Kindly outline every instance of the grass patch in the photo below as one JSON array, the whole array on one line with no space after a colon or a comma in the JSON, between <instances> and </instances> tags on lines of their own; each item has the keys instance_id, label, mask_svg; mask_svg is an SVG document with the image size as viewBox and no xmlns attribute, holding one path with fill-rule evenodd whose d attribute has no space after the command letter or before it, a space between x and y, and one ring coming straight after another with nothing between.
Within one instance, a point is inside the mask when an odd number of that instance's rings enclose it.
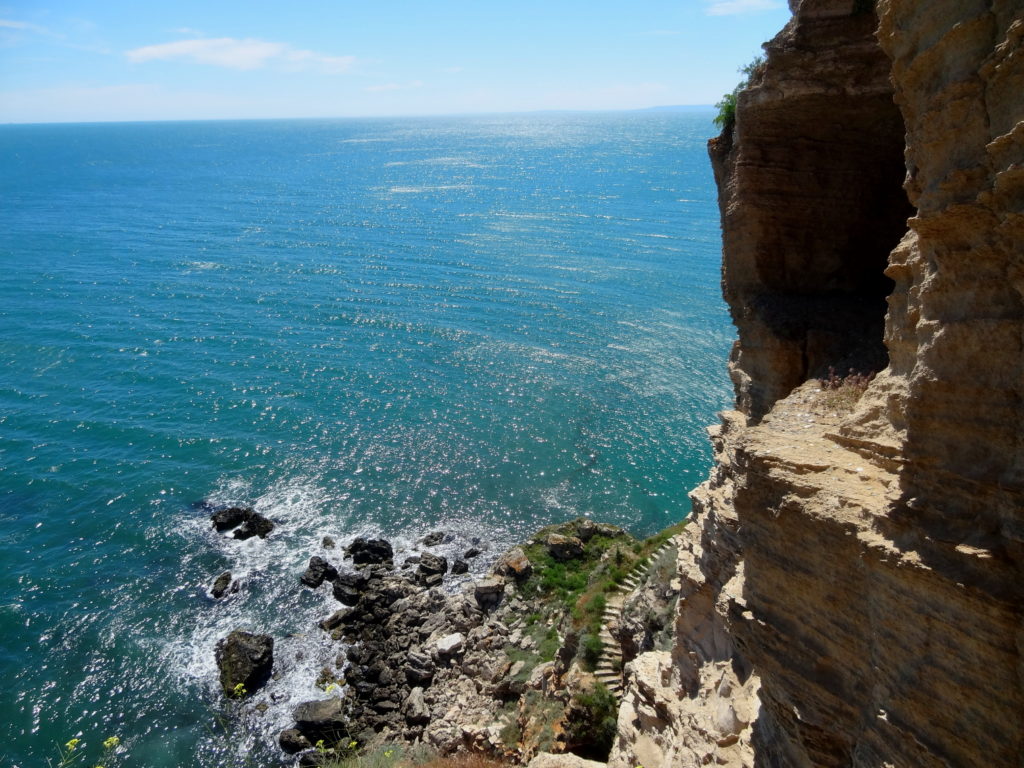
<instances>
[{"instance_id":1,"label":"grass patch","mask_svg":"<svg viewBox=\"0 0 1024 768\"><path fill-rule=\"evenodd\" d=\"M597 683L591 689L575 695L572 702L572 714L567 730L570 749L578 755L592 760L607 761L617 728L618 704L614 696L603 684Z\"/></svg>"},{"instance_id":2,"label":"grass patch","mask_svg":"<svg viewBox=\"0 0 1024 768\"><path fill-rule=\"evenodd\" d=\"M581 650L580 655L584 668L588 671L593 672L596 668L603 649L603 644L599 636L595 634L585 634L582 639L580 645Z\"/></svg>"},{"instance_id":3,"label":"grass patch","mask_svg":"<svg viewBox=\"0 0 1024 768\"><path fill-rule=\"evenodd\" d=\"M576 536L581 525L593 525L583 519L543 529L523 548L533 567L532 573L519 587L524 597L539 602L540 610L525 617L522 625L538 645L534 653L513 649L506 650L513 661L522 660L532 669L539 663L554 660L560 646L560 639L553 626L561 626L564 631L579 631L580 639L578 655L586 669L594 670L601 653L600 633L610 594L618 590L631 574L647 566L653 553L685 526L686 521L675 524L642 541L634 539L625 532L602 531L585 540L581 556L560 562L549 553L546 543L549 534L556 533L567 536ZM564 625L565 621L571 622L571 630Z\"/></svg>"}]
</instances>

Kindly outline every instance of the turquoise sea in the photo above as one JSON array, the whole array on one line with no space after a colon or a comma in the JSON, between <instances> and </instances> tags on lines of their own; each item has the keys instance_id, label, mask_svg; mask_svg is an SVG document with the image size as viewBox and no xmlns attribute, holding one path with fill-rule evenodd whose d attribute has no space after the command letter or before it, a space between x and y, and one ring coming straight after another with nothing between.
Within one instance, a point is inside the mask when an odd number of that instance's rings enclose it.
<instances>
[{"instance_id":1,"label":"turquoise sea","mask_svg":"<svg viewBox=\"0 0 1024 768\"><path fill-rule=\"evenodd\" d=\"M542 525L586 514L645 536L686 516L688 491L705 477L710 457L704 428L730 400L724 362L734 333L720 297L718 212L704 142L714 131L709 110L677 113L552 114L422 119L0 126L0 681L0 765L40 766L73 735L93 762L104 737L116 734L123 740L122 766L222 766L247 753L268 766L258 743L285 725L293 704L320 693L313 683L330 650L313 622L338 607L328 592L299 589L298 576L326 533L344 543L356 535L382 534L405 547L436 527L456 533L453 552L476 536L494 553ZM273 633L286 678L267 687L265 714L225 720L216 690L213 643L235 626ZM269 539L239 542L214 534L199 502L252 504L278 524ZM242 580L242 591L222 603L207 597L207 585L224 568Z\"/></svg>"}]
</instances>

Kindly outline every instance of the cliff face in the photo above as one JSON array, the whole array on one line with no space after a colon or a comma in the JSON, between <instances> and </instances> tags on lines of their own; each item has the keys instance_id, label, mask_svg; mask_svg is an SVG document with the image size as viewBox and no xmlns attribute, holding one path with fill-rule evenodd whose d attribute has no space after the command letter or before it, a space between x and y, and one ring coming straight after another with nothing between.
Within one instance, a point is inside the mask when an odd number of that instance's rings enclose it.
<instances>
[{"instance_id":1,"label":"cliff face","mask_svg":"<svg viewBox=\"0 0 1024 768\"><path fill-rule=\"evenodd\" d=\"M765 71L739 99L735 133L711 143L723 216L724 290L740 335L731 366L738 405L711 431L717 462L709 480L693 493L694 515L679 562L680 590L674 651L641 656L630 665L612 766L768 765L789 766L1024 766L1024 173L1024 8L1018 0L879 0L875 12L859 0L805 0L794 4L794 20L768 45ZM882 370L850 411L813 379L830 367Z\"/></svg>"},{"instance_id":2,"label":"cliff face","mask_svg":"<svg viewBox=\"0 0 1024 768\"><path fill-rule=\"evenodd\" d=\"M904 126L892 97L888 60L873 37L877 18L871 12L851 12L852 0L804 2L789 25L766 46L767 62L750 87L739 95L736 134L713 144L712 158L719 187L724 242L723 289L739 334L731 367L740 409L759 419L775 401L812 375L826 374L830 365L880 371L887 362L882 340L886 297L893 284L884 274L887 256L903 234L911 211L903 188Z\"/></svg>"}]
</instances>

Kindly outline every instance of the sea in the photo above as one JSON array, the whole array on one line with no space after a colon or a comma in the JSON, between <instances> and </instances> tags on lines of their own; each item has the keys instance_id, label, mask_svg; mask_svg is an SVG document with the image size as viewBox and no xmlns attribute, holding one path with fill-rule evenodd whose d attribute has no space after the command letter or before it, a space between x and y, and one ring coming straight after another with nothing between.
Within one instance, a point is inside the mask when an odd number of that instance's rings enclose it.
<instances>
[{"instance_id":1,"label":"sea","mask_svg":"<svg viewBox=\"0 0 1024 768\"><path fill-rule=\"evenodd\" d=\"M705 140L716 132L706 111L496 115L439 118L0 125L0 761L16 768L59 763L62 746L74 737L84 767L99 764L102 740L115 735L122 742L106 765L169 767L281 764L273 740L299 701L328 696L316 679L338 652L315 623L339 607L327 588L303 589L297 579L314 553L341 563L341 548L356 536L384 536L393 542L400 562L430 530L446 531L449 559L475 543L484 549L465 578L479 576L498 553L545 525L584 516L646 536L687 517L689 491L705 477L711 461L705 428L731 400L725 364L734 333L720 294L720 229ZM236 627L274 635L277 678L244 706L221 699L214 644ZM211 529L208 509L225 504L251 505L277 525L268 538L238 542ZM213 578L230 569L241 589L219 602L208 595Z\"/></svg>"}]
</instances>

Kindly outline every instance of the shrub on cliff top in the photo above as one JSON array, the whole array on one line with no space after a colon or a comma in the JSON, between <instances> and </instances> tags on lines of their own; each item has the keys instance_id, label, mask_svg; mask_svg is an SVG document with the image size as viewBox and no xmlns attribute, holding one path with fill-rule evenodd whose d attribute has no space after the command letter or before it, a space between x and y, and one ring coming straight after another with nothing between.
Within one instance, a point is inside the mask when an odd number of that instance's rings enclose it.
<instances>
[{"instance_id":1,"label":"shrub on cliff top","mask_svg":"<svg viewBox=\"0 0 1024 768\"><path fill-rule=\"evenodd\" d=\"M761 76L765 65L765 59L764 55L758 55L748 64L737 70L744 76L731 93L726 94L715 106L719 112L713 121L725 132L731 131L735 123L737 100L738 94Z\"/></svg>"}]
</instances>

